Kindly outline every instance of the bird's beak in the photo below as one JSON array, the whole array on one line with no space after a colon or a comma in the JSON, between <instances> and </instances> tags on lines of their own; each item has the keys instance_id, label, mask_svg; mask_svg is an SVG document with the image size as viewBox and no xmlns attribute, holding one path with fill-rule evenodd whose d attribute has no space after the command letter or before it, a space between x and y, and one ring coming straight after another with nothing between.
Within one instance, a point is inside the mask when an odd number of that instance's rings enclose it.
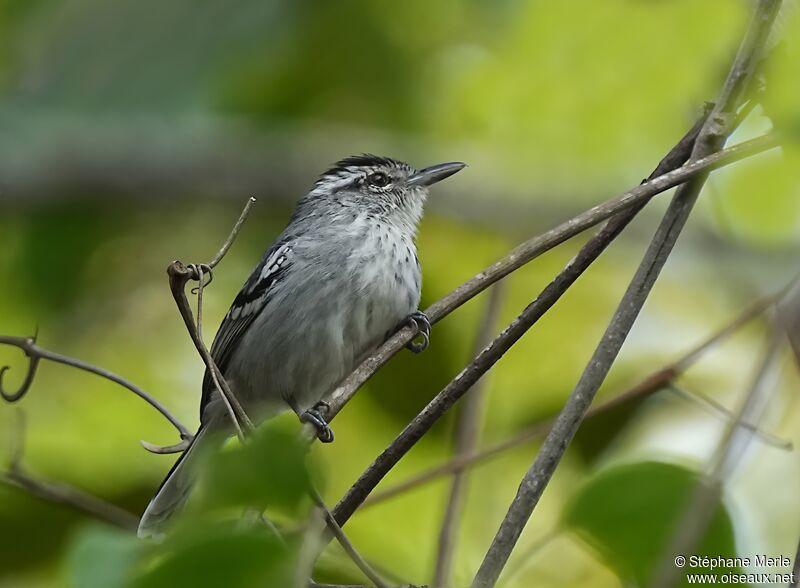
<instances>
[{"instance_id":1,"label":"bird's beak","mask_svg":"<svg viewBox=\"0 0 800 588\"><path fill-rule=\"evenodd\" d=\"M430 186L451 176L467 166L461 162L451 162L436 165L425 168L419 171L408 178L407 183L410 186Z\"/></svg>"}]
</instances>

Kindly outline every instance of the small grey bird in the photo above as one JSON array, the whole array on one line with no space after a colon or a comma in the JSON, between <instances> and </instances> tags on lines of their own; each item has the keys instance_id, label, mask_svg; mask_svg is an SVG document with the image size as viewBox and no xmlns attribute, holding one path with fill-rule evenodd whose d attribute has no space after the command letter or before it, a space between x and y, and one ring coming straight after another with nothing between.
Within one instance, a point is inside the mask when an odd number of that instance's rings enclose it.
<instances>
[{"instance_id":1,"label":"small grey bird","mask_svg":"<svg viewBox=\"0 0 800 588\"><path fill-rule=\"evenodd\" d=\"M418 170L405 163L390 158L364 154L341 160L319 178L309 193L299 201L287 227L272 244L235 299L219 329L211 349L212 356L243 408L256 424L290 407L302 420L314 424L322 441L333 440L320 400L393 332L412 322L424 338L424 344L409 344L413 352L426 347L431 325L418 309L421 287L421 273L414 240L430 185L459 172L466 165L455 161ZM232 433L232 424L222 399L206 371L200 407L201 426L190 447L180 457L145 510L139 525L139 537L160 534L167 519L186 502L195 476L192 460L206 440Z\"/></svg>"}]
</instances>

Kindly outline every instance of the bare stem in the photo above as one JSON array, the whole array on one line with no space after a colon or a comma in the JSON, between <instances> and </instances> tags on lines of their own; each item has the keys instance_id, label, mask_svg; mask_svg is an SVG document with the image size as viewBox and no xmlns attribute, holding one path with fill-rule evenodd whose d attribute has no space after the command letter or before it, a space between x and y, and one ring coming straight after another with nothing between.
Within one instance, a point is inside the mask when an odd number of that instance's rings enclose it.
<instances>
[{"instance_id":1,"label":"bare stem","mask_svg":"<svg viewBox=\"0 0 800 588\"><path fill-rule=\"evenodd\" d=\"M597 391L607 375L685 224L707 176L700 173L678 189L606 331L571 395L542 446L533 464L525 475L472 584L473 588L490 588L495 585L526 524L572 439L584 418ZM721 148L730 131L739 100L747 90L770 30L780 2L775 0L760 0L717 103L694 144L692 160L705 157Z\"/></svg>"},{"instance_id":2,"label":"bare stem","mask_svg":"<svg viewBox=\"0 0 800 588\"><path fill-rule=\"evenodd\" d=\"M386 582L359 553L348 538L327 507L316 489L312 487L310 490L310 496L322 513L329 530L337 540L350 558L365 575L374 583L377 588L389 588Z\"/></svg>"},{"instance_id":3,"label":"bare stem","mask_svg":"<svg viewBox=\"0 0 800 588\"><path fill-rule=\"evenodd\" d=\"M225 242L217 253L207 265L208 269L214 269L217 265L227 253L230 248L237 237L252 208L256 201L256 198L250 197L246 203L239 217Z\"/></svg>"},{"instance_id":4,"label":"bare stem","mask_svg":"<svg viewBox=\"0 0 800 588\"><path fill-rule=\"evenodd\" d=\"M67 506L122 528L132 530L136 529L138 524L138 517L131 513L113 504L71 486L61 483L47 483L30 477L17 468L8 472L0 473L0 482L23 490L46 501Z\"/></svg>"},{"instance_id":5,"label":"bare stem","mask_svg":"<svg viewBox=\"0 0 800 588\"><path fill-rule=\"evenodd\" d=\"M343 524L386 474L450 407L524 335L556 302L621 232L645 204L646 200L625 209L612 218L583 246L579 252L527 308L417 415L391 444L369 467L354 484L337 505L334 513L338 521ZM659 164L657 171L668 166L678 167L690 154L693 142L685 139L695 137L701 125L696 124Z\"/></svg>"},{"instance_id":6,"label":"bare stem","mask_svg":"<svg viewBox=\"0 0 800 588\"><path fill-rule=\"evenodd\" d=\"M763 405L769 392L764 384L770 368L776 359L782 338L778 329L773 329L762 358L757 365L752 381L745 392L745 397L735 419L726 430L722 437L702 479L698 484L688 503L687 507L675 528L674 534L657 570L652 584L653 588L669 588L679 582L682 570L674 564L676 554L691 554L714 517L721 496L722 484L736 466L746 443L753 437L749 423L757 421ZM744 444L735 442L741 433Z\"/></svg>"},{"instance_id":7,"label":"bare stem","mask_svg":"<svg viewBox=\"0 0 800 588\"><path fill-rule=\"evenodd\" d=\"M699 174L719 168L778 146L778 136L772 132L763 136L696 160L652 179L618 196L585 211L549 230L528 240L432 305L425 311L432 323L437 322L493 284L547 251L589 228L602 222L619 213L644 204L656 195L685 182ZM330 421L370 377L396 353L402 349L414 335L413 329L404 328L391 337L366 359L324 399L330 408L327 416ZM312 441L316 435L314 428L307 424L304 435Z\"/></svg>"},{"instance_id":8,"label":"bare stem","mask_svg":"<svg viewBox=\"0 0 800 588\"><path fill-rule=\"evenodd\" d=\"M112 372L81 360L65 356L45 349L37 345L35 337L0 336L0 343L17 347L22 350L29 359L29 366L25 381L15 393L8 393L3 390L2 381L3 374L8 370L8 365L0 369L0 395L9 402L15 402L21 399L29 390L35 377L40 360L46 360L65 365L96 375L113 382L125 388L141 398L168 420L178 431L182 439L191 439L192 435L186 427L167 409L154 397L132 382Z\"/></svg>"},{"instance_id":9,"label":"bare stem","mask_svg":"<svg viewBox=\"0 0 800 588\"><path fill-rule=\"evenodd\" d=\"M205 275L212 277L212 269L219 263L230 248L247 217L255 199L250 197L228 238L213 259L206 264L196 264L184 265L179 261L175 261L167 267L171 292L191 338L203 360L216 388L224 401L239 439L243 441L254 429L253 425L219 369L204 342L202 335L202 301ZM332 516L316 490L312 488L311 497L323 513L328 527L352 560L375 584L378 588L388 588L387 585L354 548ZM186 294L186 285L189 280L197 280L197 316L195 322ZM172 452L174 448L155 448L160 452Z\"/></svg>"},{"instance_id":10,"label":"bare stem","mask_svg":"<svg viewBox=\"0 0 800 588\"><path fill-rule=\"evenodd\" d=\"M21 464L24 452L25 438L25 426L24 413L18 412L19 418L13 431L12 448L8 470L0 473L0 483L19 489L48 502L67 506L77 511L85 513L114 525L127 529L136 529L139 519L131 513L115 505L76 488L62 483L48 483L32 478L24 472Z\"/></svg>"},{"instance_id":11,"label":"bare stem","mask_svg":"<svg viewBox=\"0 0 800 588\"><path fill-rule=\"evenodd\" d=\"M201 335L202 321L202 296L204 275L208 274L210 280L212 276L211 271L222 259L232 245L249 213L255 199L250 197L224 244L209 263L197 265L193 264L185 265L179 261L172 262L167 269L170 289L184 323L197 350L203 360L215 386L226 406L239 439L244 440L245 432L253 429L253 425L227 383L206 346ZM185 292L186 286L189 280L198 281L198 316L195 320Z\"/></svg>"},{"instance_id":12,"label":"bare stem","mask_svg":"<svg viewBox=\"0 0 800 588\"><path fill-rule=\"evenodd\" d=\"M624 391L589 410L586 415L587 419L614 409L631 401L644 398L659 390L663 389L671 384L706 353L732 335L749 322L782 299L790 289L794 287L797 278L779 291L760 298L749 305L737 316L672 362L648 374ZM420 486L436 480L442 477L486 462L514 448L524 445L548 432L555 422L555 416L536 423L512 437L478 451L458 456L443 464L436 466L381 492L373 494L366 499L362 508L378 504Z\"/></svg>"},{"instance_id":13,"label":"bare stem","mask_svg":"<svg viewBox=\"0 0 800 588\"><path fill-rule=\"evenodd\" d=\"M458 469L453 476L438 541L438 550L433 582L433 586L444 586L449 585L456 543L459 520L462 512L467 480L467 471ZM457 417L454 445L456 459L473 454L477 445L479 436L484 404L486 377L479 380L467 393ZM473 357L491 342L492 335L495 330L503 293L503 283L497 283L491 289L485 312L478 329Z\"/></svg>"}]
</instances>

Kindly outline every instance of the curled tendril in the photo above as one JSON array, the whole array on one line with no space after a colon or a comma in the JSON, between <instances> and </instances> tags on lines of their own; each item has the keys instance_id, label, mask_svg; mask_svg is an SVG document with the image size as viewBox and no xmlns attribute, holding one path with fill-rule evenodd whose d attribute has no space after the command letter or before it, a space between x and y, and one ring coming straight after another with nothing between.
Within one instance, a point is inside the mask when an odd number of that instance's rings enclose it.
<instances>
[{"instance_id":1,"label":"curled tendril","mask_svg":"<svg viewBox=\"0 0 800 588\"><path fill-rule=\"evenodd\" d=\"M7 392L3 385L3 378L6 372L10 369L9 366L3 366L0 370L0 396L8 402L15 402L22 398L29 390L35 378L39 363L41 358L37 355L31 355L25 347L22 348L29 360L28 370L24 380L16 392ZM28 346L35 344L35 338L28 338L26 342Z\"/></svg>"},{"instance_id":2,"label":"curled tendril","mask_svg":"<svg viewBox=\"0 0 800 588\"><path fill-rule=\"evenodd\" d=\"M192 272L192 278L199 281L207 278L207 281L202 284L203 289L204 288L211 284L213 280L213 275L211 267L207 264L189 264L185 267ZM198 294L200 287L197 286L191 289L191 293L195 295Z\"/></svg>"},{"instance_id":3,"label":"curled tendril","mask_svg":"<svg viewBox=\"0 0 800 588\"><path fill-rule=\"evenodd\" d=\"M166 454L179 453L185 451L191 444L194 437L190 435L186 436L182 435L182 441L177 444L165 446L156 445L143 440L140 441L141 445L148 451L155 454Z\"/></svg>"}]
</instances>

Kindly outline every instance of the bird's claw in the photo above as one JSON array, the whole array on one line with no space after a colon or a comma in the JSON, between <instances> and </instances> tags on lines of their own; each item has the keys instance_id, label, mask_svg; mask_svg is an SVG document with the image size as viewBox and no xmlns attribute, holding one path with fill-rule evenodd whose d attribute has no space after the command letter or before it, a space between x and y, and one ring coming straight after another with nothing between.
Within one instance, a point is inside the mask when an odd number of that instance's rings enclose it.
<instances>
[{"instance_id":1,"label":"bird's claw","mask_svg":"<svg viewBox=\"0 0 800 588\"><path fill-rule=\"evenodd\" d=\"M414 353L420 353L426 350L429 345L431 330L431 325L430 321L423 311L415 311L408 316L406 324L416 331L412 340L407 343L406 347Z\"/></svg>"},{"instance_id":2,"label":"bird's claw","mask_svg":"<svg viewBox=\"0 0 800 588\"><path fill-rule=\"evenodd\" d=\"M329 407L326 403L322 402L316 404L313 408L307 410L300 415L300 421L312 424L317 429L317 436L322 443L331 443L334 439L334 434L327 421L323 415L323 411L327 412Z\"/></svg>"}]
</instances>

